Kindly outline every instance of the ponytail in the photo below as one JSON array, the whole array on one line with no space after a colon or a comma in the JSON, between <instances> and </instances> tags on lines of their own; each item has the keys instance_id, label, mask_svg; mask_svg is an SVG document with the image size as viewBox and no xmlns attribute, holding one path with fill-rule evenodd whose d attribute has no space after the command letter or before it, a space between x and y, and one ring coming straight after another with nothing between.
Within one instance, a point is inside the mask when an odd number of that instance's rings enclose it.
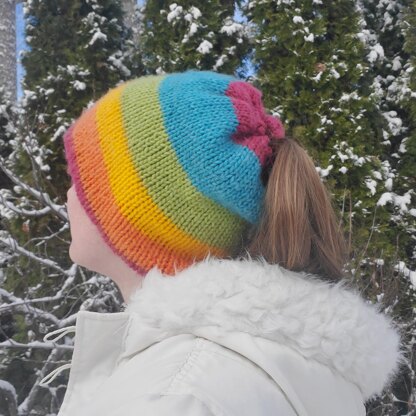
<instances>
[{"instance_id":1,"label":"ponytail","mask_svg":"<svg viewBox=\"0 0 416 416\"><path fill-rule=\"evenodd\" d=\"M321 180L312 160L303 148L294 138L286 138L273 141L275 160L268 175L264 203L259 223L254 231L254 237L250 238L248 245L246 249L250 255L263 256L268 263L277 263L289 270L310 272L331 280L339 280L342 275L342 270L345 260L345 242L331 202L330 195Z\"/></svg>"}]
</instances>

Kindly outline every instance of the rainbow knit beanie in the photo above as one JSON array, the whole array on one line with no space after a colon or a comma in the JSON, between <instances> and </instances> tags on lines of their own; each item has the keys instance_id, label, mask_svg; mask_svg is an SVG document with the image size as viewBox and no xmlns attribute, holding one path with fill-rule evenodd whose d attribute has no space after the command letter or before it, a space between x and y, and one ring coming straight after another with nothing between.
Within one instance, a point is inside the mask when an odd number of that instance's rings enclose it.
<instances>
[{"instance_id":1,"label":"rainbow knit beanie","mask_svg":"<svg viewBox=\"0 0 416 416\"><path fill-rule=\"evenodd\" d=\"M66 132L64 139L68 170L81 204L109 246L132 268L142 275L155 266L166 274L171 275L210 254L219 257L231 256L241 245L245 231L258 220L265 191L262 179L262 169L272 158L271 140L284 138L284 129L279 119L266 114L261 99L261 93L252 86L231 76L208 71L189 71L182 73L142 77L125 83L110 91L81 115Z\"/></svg>"}]
</instances>

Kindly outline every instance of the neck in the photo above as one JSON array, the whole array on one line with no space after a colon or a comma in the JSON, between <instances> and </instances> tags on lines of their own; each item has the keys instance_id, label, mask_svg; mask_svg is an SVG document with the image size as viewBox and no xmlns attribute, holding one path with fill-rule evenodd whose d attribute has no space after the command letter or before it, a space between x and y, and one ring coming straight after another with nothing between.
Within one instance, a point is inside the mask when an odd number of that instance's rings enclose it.
<instances>
[{"instance_id":1,"label":"neck","mask_svg":"<svg viewBox=\"0 0 416 416\"><path fill-rule=\"evenodd\" d=\"M132 293L141 288L144 276L138 273L127 265L121 258L115 256L111 256L111 261L101 263L102 271L94 269L95 270L111 278L116 285L119 289L122 295L124 302L128 304L130 300Z\"/></svg>"},{"instance_id":2,"label":"neck","mask_svg":"<svg viewBox=\"0 0 416 416\"><path fill-rule=\"evenodd\" d=\"M137 274L133 269L127 268L123 273L116 276L110 276L117 285L122 295L124 302L128 304L130 301L131 294L140 288L141 288L143 276Z\"/></svg>"}]
</instances>

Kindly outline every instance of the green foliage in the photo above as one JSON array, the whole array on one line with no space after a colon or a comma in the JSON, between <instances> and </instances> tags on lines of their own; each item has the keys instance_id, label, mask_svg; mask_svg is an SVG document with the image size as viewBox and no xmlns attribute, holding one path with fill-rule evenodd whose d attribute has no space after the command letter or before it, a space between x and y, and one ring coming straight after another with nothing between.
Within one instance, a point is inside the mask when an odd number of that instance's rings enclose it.
<instances>
[{"instance_id":1,"label":"green foliage","mask_svg":"<svg viewBox=\"0 0 416 416\"><path fill-rule=\"evenodd\" d=\"M175 2L163 0L147 0L143 10L143 25L141 37L144 63L148 72L153 73L183 71L187 69L195 69L216 70L226 73L234 73L241 64L244 57L248 51L248 43L244 26L234 20L235 6L234 1L224 0L205 1L183 0Z\"/></svg>"},{"instance_id":2,"label":"green foliage","mask_svg":"<svg viewBox=\"0 0 416 416\"><path fill-rule=\"evenodd\" d=\"M26 5L26 33L30 50L26 52L22 61L26 71L24 82L26 118L26 129L36 138L38 147L34 150L38 166L48 179L52 178L55 184L51 192L61 196L68 185L61 138L65 129L73 119L79 116L84 108L97 99L121 80L127 79L132 75L125 58L130 33L123 24L123 12L119 2L112 0L77 0L69 2L64 0L34 0ZM32 168L27 156L22 155L18 169L18 173L27 173ZM30 183L32 178L26 177Z\"/></svg>"},{"instance_id":3,"label":"green foliage","mask_svg":"<svg viewBox=\"0 0 416 416\"><path fill-rule=\"evenodd\" d=\"M350 241L350 254L355 261L350 265L361 279L368 274L377 259L389 257L390 261L397 261L397 250L402 258L406 254L395 244L396 230L391 230L389 211L377 204L385 190L384 184L388 171L381 156L383 152L383 130L388 125L380 110L373 89L373 78L367 56L369 51L361 39L360 17L353 0L339 0L332 2L318 2L310 1L253 1L249 3L246 12L250 22L255 25L256 43L254 62L257 70L256 83L264 92L264 99L270 109L281 116L287 128L287 134L298 137L306 146L335 197L335 201L342 210L345 228Z\"/></svg>"},{"instance_id":4,"label":"green foliage","mask_svg":"<svg viewBox=\"0 0 416 416\"><path fill-rule=\"evenodd\" d=\"M415 197L416 177L413 172L416 155L414 142L415 128L414 117L411 113L411 108L414 101L414 85L411 85L412 69L411 57L415 55L415 51L405 45L410 45L412 32L411 15L415 13L410 0L396 0L391 2L378 4L372 1L367 0L363 2L365 9L366 28L371 35L369 41L370 45L378 41L383 51L382 59L378 59L373 62L371 70L371 75L380 88L376 95L379 108L388 122L383 133L383 147L380 156L388 171L389 183L385 198L387 202L385 208L389 213L391 226L390 236L401 244L397 259L405 261L407 267L416 268L415 257L412 253L414 249L416 239L415 228L415 215L411 213L410 207L415 206L416 201Z\"/></svg>"},{"instance_id":5,"label":"green foliage","mask_svg":"<svg viewBox=\"0 0 416 416\"><path fill-rule=\"evenodd\" d=\"M18 117L18 112L15 106L12 102L9 95L4 90L1 86L0 91L0 157L6 158L10 155L14 136L16 133L16 125ZM12 184L8 177L0 169L0 189L11 188ZM1 222L0 224L0 230L1 228Z\"/></svg>"},{"instance_id":6,"label":"green foliage","mask_svg":"<svg viewBox=\"0 0 416 416\"><path fill-rule=\"evenodd\" d=\"M413 270L416 269L416 196L416 176L415 172L416 150L416 0L411 0L406 10L406 19L407 24L404 31L406 36L404 47L404 51L409 54L409 65L407 71L409 74L409 93L406 97L405 106L408 113L408 124L409 128L405 138L401 141L406 150L402 156L400 161L399 172L399 177L403 182L403 188L407 189L411 194L411 202L410 206L414 208L412 212L413 222L409 216L408 228L411 232L411 237L407 248L409 259L412 259L410 265Z\"/></svg>"}]
</instances>

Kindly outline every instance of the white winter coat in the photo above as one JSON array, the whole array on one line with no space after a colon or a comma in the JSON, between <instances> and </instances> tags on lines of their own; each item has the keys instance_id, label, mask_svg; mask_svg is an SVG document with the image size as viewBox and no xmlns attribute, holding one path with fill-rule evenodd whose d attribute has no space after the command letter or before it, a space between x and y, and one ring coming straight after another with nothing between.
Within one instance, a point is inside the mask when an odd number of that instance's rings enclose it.
<instances>
[{"instance_id":1,"label":"white winter coat","mask_svg":"<svg viewBox=\"0 0 416 416\"><path fill-rule=\"evenodd\" d=\"M364 402L390 384L403 358L399 349L400 338L390 319L362 299L358 292L347 287L345 282L333 284L307 274L290 272L278 266L252 260L223 260L208 258L171 277L165 277L156 269L151 270L144 279L142 287L133 294L125 312L104 314L82 311L78 315L74 350L68 387L59 416L273 416L365 416Z\"/></svg>"}]
</instances>

